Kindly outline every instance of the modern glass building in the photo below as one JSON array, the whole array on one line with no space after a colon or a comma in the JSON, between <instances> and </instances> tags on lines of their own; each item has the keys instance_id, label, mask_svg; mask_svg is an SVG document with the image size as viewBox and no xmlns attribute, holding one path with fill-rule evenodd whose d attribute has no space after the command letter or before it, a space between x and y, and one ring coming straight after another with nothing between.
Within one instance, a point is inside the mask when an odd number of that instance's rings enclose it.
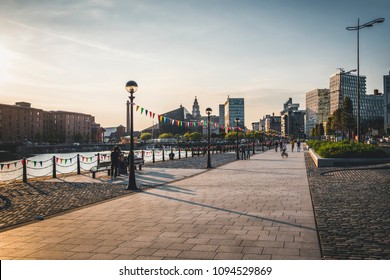
<instances>
[{"instance_id":1,"label":"modern glass building","mask_svg":"<svg viewBox=\"0 0 390 280\"><path fill-rule=\"evenodd\" d=\"M330 77L330 116L336 109L341 108L344 98L348 96L351 100L353 105L353 113L356 117L357 113L357 92L356 88L357 82L357 76L341 70L335 74ZM364 95L366 95L366 76L359 76L359 88L361 103ZM361 111L362 114L362 108Z\"/></svg>"},{"instance_id":2,"label":"modern glass building","mask_svg":"<svg viewBox=\"0 0 390 280\"><path fill-rule=\"evenodd\" d=\"M390 72L389 70L389 75L384 75L383 79L384 85L383 84L384 103L384 129L386 134L390 134Z\"/></svg>"},{"instance_id":3,"label":"modern glass building","mask_svg":"<svg viewBox=\"0 0 390 280\"><path fill-rule=\"evenodd\" d=\"M327 121L327 117L330 115L329 110L329 97L330 89L315 89L305 94L306 96L306 134L309 134L312 128L314 128L316 124L324 123Z\"/></svg>"},{"instance_id":4,"label":"modern glass building","mask_svg":"<svg viewBox=\"0 0 390 280\"><path fill-rule=\"evenodd\" d=\"M239 127L244 128L245 128L245 117L244 102L244 98L232 98L228 97L226 102L225 103L225 126L228 127L232 128L236 126L235 119L240 118Z\"/></svg>"}]
</instances>

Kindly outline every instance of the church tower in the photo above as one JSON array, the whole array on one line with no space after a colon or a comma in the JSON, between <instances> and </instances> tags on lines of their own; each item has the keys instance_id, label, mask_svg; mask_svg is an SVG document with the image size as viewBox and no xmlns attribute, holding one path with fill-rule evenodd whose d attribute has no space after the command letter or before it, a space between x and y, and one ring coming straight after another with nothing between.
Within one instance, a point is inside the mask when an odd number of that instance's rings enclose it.
<instances>
[{"instance_id":1,"label":"church tower","mask_svg":"<svg viewBox=\"0 0 390 280\"><path fill-rule=\"evenodd\" d=\"M196 95L195 98L192 108L192 114L195 119L200 118L201 116L199 107Z\"/></svg>"}]
</instances>

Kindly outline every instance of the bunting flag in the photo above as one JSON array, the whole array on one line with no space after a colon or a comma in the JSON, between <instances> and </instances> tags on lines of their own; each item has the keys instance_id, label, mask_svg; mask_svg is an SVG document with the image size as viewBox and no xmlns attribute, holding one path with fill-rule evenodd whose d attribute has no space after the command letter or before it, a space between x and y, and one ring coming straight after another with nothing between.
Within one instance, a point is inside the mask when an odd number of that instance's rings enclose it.
<instances>
[{"instance_id":1,"label":"bunting flag","mask_svg":"<svg viewBox=\"0 0 390 280\"><path fill-rule=\"evenodd\" d=\"M168 124L181 127L200 127L204 125L207 125L209 123L206 121L202 121L188 122L180 120L178 120L170 118L157 114L157 118L159 122ZM142 115L145 111L145 116L148 116L153 119L156 117L156 113L153 112L139 105L134 104L132 105L136 105L136 110L137 112L140 108L140 112ZM217 123L210 122L210 126L211 126L215 128L224 129L224 126L219 126L219 124Z\"/></svg>"}]
</instances>

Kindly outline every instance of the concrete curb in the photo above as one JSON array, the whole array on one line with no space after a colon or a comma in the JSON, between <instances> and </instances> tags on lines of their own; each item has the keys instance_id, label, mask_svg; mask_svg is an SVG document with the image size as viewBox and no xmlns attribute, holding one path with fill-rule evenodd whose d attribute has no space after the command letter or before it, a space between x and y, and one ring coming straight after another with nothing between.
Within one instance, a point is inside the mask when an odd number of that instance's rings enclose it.
<instances>
[{"instance_id":1,"label":"concrete curb","mask_svg":"<svg viewBox=\"0 0 390 280\"><path fill-rule=\"evenodd\" d=\"M348 166L360 165L375 164L388 163L390 162L390 158L323 158L321 157L309 147L308 147L310 155L314 162L317 167L327 167Z\"/></svg>"}]
</instances>

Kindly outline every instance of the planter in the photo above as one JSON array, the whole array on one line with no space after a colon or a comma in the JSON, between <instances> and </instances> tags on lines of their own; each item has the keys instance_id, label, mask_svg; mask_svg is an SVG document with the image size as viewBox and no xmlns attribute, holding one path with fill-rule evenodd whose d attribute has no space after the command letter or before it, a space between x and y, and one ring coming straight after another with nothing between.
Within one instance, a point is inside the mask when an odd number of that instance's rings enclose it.
<instances>
[{"instance_id":1,"label":"planter","mask_svg":"<svg viewBox=\"0 0 390 280\"><path fill-rule=\"evenodd\" d=\"M371 164L375 164L390 163L390 158L323 158L318 155L314 150L308 147L309 151L310 154L314 162L317 167L327 167L348 166L364 165Z\"/></svg>"}]
</instances>

